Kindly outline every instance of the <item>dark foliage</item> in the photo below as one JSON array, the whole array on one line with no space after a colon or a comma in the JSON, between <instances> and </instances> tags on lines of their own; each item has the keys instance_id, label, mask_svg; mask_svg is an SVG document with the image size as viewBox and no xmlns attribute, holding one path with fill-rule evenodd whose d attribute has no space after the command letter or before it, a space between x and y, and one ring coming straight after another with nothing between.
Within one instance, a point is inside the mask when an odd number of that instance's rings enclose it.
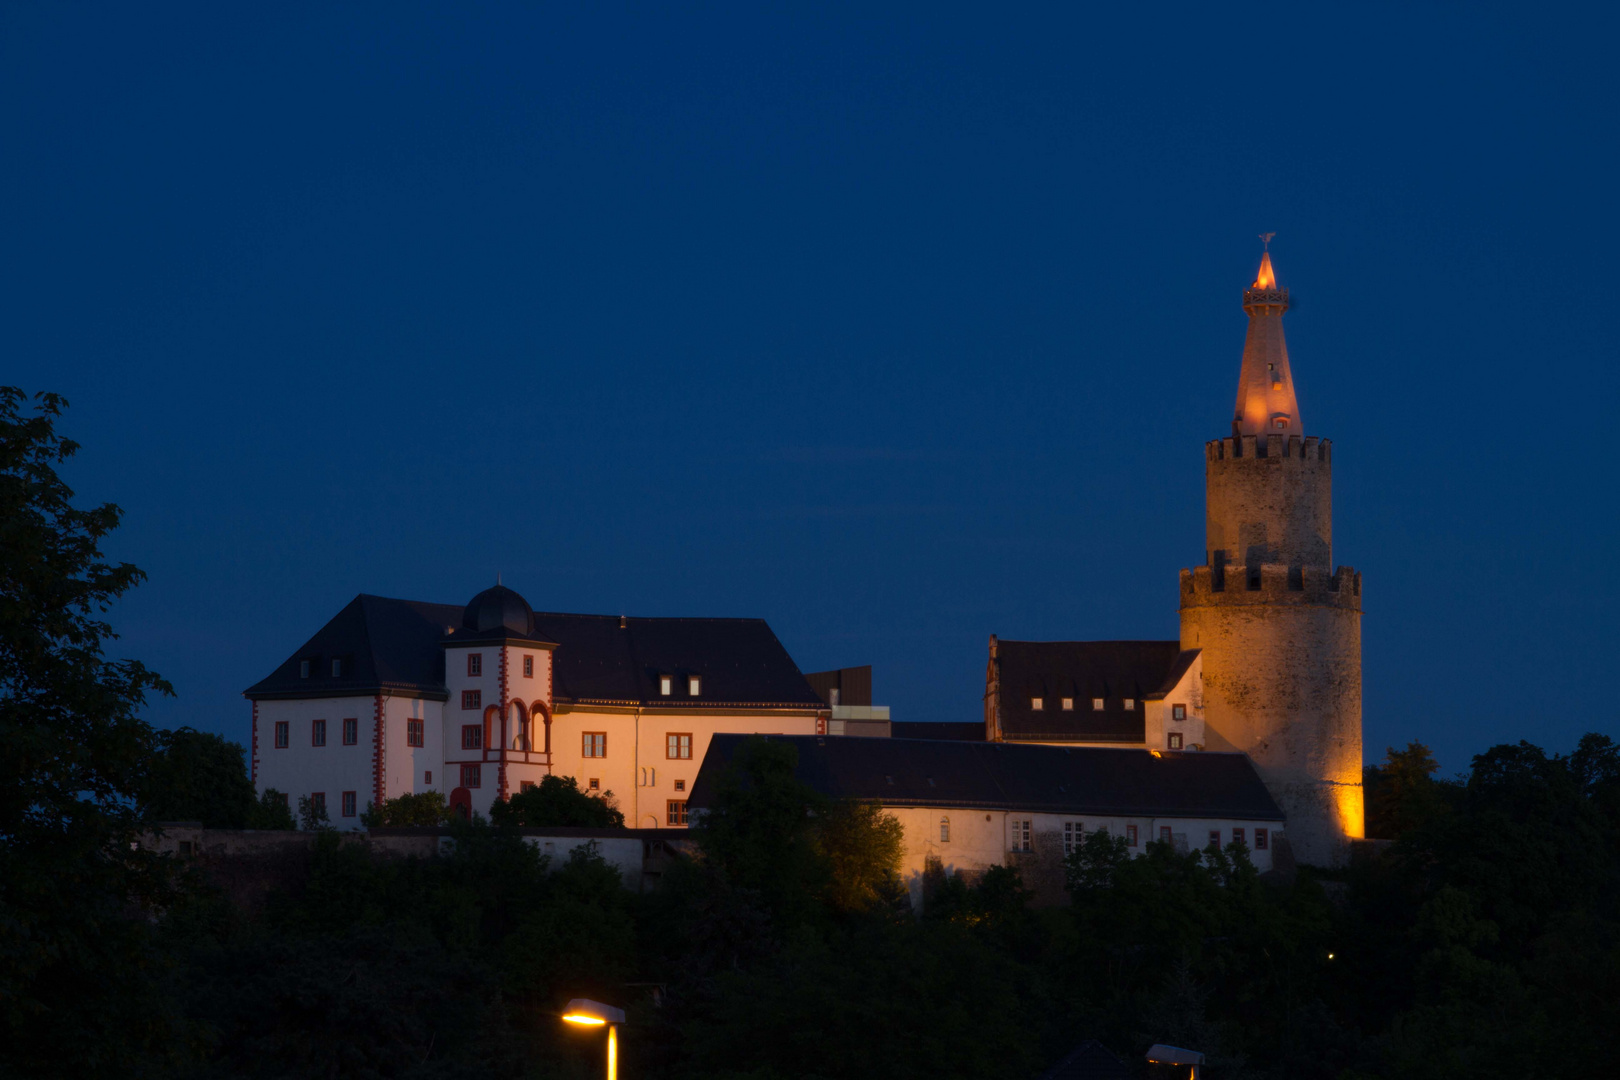
<instances>
[{"instance_id":1,"label":"dark foliage","mask_svg":"<svg viewBox=\"0 0 1620 1080\"><path fill-rule=\"evenodd\" d=\"M434 827L450 821L449 807L442 793L435 790L417 793L409 793L384 800L381 806L368 805L360 815L360 823L367 828L390 827Z\"/></svg>"},{"instance_id":2,"label":"dark foliage","mask_svg":"<svg viewBox=\"0 0 1620 1080\"><path fill-rule=\"evenodd\" d=\"M491 812L491 819L497 824L534 827L563 826L617 828L624 827L624 815L616 806L609 791L599 798L580 790L576 779L569 776L552 775L545 777L535 786L496 803Z\"/></svg>"},{"instance_id":3,"label":"dark foliage","mask_svg":"<svg viewBox=\"0 0 1620 1080\"><path fill-rule=\"evenodd\" d=\"M246 771L244 748L217 735L184 728L154 734L155 751L141 789L150 816L164 822L196 821L208 828L239 829L252 827L258 798Z\"/></svg>"}]
</instances>

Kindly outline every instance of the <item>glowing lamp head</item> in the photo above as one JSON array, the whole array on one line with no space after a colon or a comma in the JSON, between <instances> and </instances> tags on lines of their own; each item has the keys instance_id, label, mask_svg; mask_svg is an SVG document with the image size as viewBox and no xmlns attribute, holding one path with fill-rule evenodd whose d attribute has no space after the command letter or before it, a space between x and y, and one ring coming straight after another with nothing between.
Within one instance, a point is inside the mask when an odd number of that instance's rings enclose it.
<instances>
[{"instance_id":1,"label":"glowing lamp head","mask_svg":"<svg viewBox=\"0 0 1620 1080\"><path fill-rule=\"evenodd\" d=\"M1269 290L1277 288L1275 275L1269 257L1269 251L1263 255L1256 281L1250 288Z\"/></svg>"},{"instance_id":2,"label":"glowing lamp head","mask_svg":"<svg viewBox=\"0 0 1620 1080\"><path fill-rule=\"evenodd\" d=\"M625 1014L622 1009L589 999L572 999L568 1003L562 1016L563 1021L582 1026L601 1026L607 1024L621 1024L625 1022Z\"/></svg>"}]
</instances>

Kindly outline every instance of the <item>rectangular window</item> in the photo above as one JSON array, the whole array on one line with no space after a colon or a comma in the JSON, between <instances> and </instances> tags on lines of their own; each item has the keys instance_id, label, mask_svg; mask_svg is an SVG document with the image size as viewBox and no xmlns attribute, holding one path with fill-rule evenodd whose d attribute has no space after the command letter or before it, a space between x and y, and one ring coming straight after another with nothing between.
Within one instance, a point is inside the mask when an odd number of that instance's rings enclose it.
<instances>
[{"instance_id":1,"label":"rectangular window","mask_svg":"<svg viewBox=\"0 0 1620 1080\"><path fill-rule=\"evenodd\" d=\"M1233 842L1242 845L1246 845L1245 829L1241 828L1233 828Z\"/></svg>"},{"instance_id":2,"label":"rectangular window","mask_svg":"<svg viewBox=\"0 0 1620 1080\"><path fill-rule=\"evenodd\" d=\"M1094 698L1092 701L1092 709L1095 711L1101 711L1104 707L1104 699L1100 698Z\"/></svg>"},{"instance_id":3,"label":"rectangular window","mask_svg":"<svg viewBox=\"0 0 1620 1080\"><path fill-rule=\"evenodd\" d=\"M483 729L482 725L468 724L461 727L461 747L465 750L474 750L482 748Z\"/></svg>"},{"instance_id":4,"label":"rectangular window","mask_svg":"<svg viewBox=\"0 0 1620 1080\"><path fill-rule=\"evenodd\" d=\"M1133 711L1135 707L1135 700L1127 697L1124 701L1123 706L1126 711Z\"/></svg>"},{"instance_id":5,"label":"rectangular window","mask_svg":"<svg viewBox=\"0 0 1620 1080\"><path fill-rule=\"evenodd\" d=\"M1185 721L1187 713L1185 704L1174 704L1172 707L1172 719L1176 721Z\"/></svg>"},{"instance_id":6,"label":"rectangular window","mask_svg":"<svg viewBox=\"0 0 1620 1080\"><path fill-rule=\"evenodd\" d=\"M1170 826L1161 826L1159 830L1159 842L1166 844L1172 844L1172 831Z\"/></svg>"},{"instance_id":7,"label":"rectangular window","mask_svg":"<svg viewBox=\"0 0 1620 1080\"><path fill-rule=\"evenodd\" d=\"M481 708L481 690L463 690L461 697L461 706L463 710L476 710Z\"/></svg>"},{"instance_id":8,"label":"rectangular window","mask_svg":"<svg viewBox=\"0 0 1620 1080\"><path fill-rule=\"evenodd\" d=\"M1255 833L1255 850L1268 850L1269 835L1268 830L1264 828L1256 828Z\"/></svg>"},{"instance_id":9,"label":"rectangular window","mask_svg":"<svg viewBox=\"0 0 1620 1080\"><path fill-rule=\"evenodd\" d=\"M1061 709L1064 711L1073 711L1074 707L1074 699L1071 697L1063 697L1061 700Z\"/></svg>"},{"instance_id":10,"label":"rectangular window","mask_svg":"<svg viewBox=\"0 0 1620 1080\"><path fill-rule=\"evenodd\" d=\"M1031 709L1034 711L1044 711L1044 699L1041 697L1031 697Z\"/></svg>"},{"instance_id":11,"label":"rectangular window","mask_svg":"<svg viewBox=\"0 0 1620 1080\"><path fill-rule=\"evenodd\" d=\"M317 719L312 721L311 735L311 746L324 747L327 741L326 734L326 721L323 719Z\"/></svg>"},{"instance_id":12,"label":"rectangular window","mask_svg":"<svg viewBox=\"0 0 1620 1080\"><path fill-rule=\"evenodd\" d=\"M424 773L424 783L427 785L432 785L433 781L433 774L431 770L426 770Z\"/></svg>"},{"instance_id":13,"label":"rectangular window","mask_svg":"<svg viewBox=\"0 0 1620 1080\"><path fill-rule=\"evenodd\" d=\"M523 676L526 678L532 678L534 673L534 664L532 655L525 655L523 658Z\"/></svg>"},{"instance_id":14,"label":"rectangular window","mask_svg":"<svg viewBox=\"0 0 1620 1080\"><path fill-rule=\"evenodd\" d=\"M311 661L307 659L300 661L299 670L300 678L305 679L310 678L311 668Z\"/></svg>"},{"instance_id":15,"label":"rectangular window","mask_svg":"<svg viewBox=\"0 0 1620 1080\"><path fill-rule=\"evenodd\" d=\"M1075 822L1064 822L1064 845L1063 849L1065 855L1072 854L1075 848L1077 831Z\"/></svg>"},{"instance_id":16,"label":"rectangular window","mask_svg":"<svg viewBox=\"0 0 1620 1080\"><path fill-rule=\"evenodd\" d=\"M1010 850L1017 852L1027 852L1032 851L1031 834L1031 822L1028 820L1010 821L1011 831Z\"/></svg>"},{"instance_id":17,"label":"rectangular window","mask_svg":"<svg viewBox=\"0 0 1620 1080\"><path fill-rule=\"evenodd\" d=\"M1221 835L1219 830L1210 830L1208 834L1208 846L1217 849L1221 848Z\"/></svg>"},{"instance_id":18,"label":"rectangular window","mask_svg":"<svg viewBox=\"0 0 1620 1080\"><path fill-rule=\"evenodd\" d=\"M588 778L588 790L592 791L596 791L600 790L600 778Z\"/></svg>"},{"instance_id":19,"label":"rectangular window","mask_svg":"<svg viewBox=\"0 0 1620 1080\"><path fill-rule=\"evenodd\" d=\"M460 786L471 789L481 788L481 765L475 764L462 764L460 768Z\"/></svg>"},{"instance_id":20,"label":"rectangular window","mask_svg":"<svg viewBox=\"0 0 1620 1080\"><path fill-rule=\"evenodd\" d=\"M692 735L688 733L667 733L666 755L667 759L678 759L689 760L692 755Z\"/></svg>"},{"instance_id":21,"label":"rectangular window","mask_svg":"<svg viewBox=\"0 0 1620 1080\"><path fill-rule=\"evenodd\" d=\"M1179 732L1173 732L1168 734L1167 747L1172 750L1179 750L1183 749L1183 734Z\"/></svg>"},{"instance_id":22,"label":"rectangular window","mask_svg":"<svg viewBox=\"0 0 1620 1080\"><path fill-rule=\"evenodd\" d=\"M333 678L338 678L342 676L343 672L343 662L341 658L333 658L331 662L331 674Z\"/></svg>"},{"instance_id":23,"label":"rectangular window","mask_svg":"<svg viewBox=\"0 0 1620 1080\"><path fill-rule=\"evenodd\" d=\"M313 792L310 797L312 807L317 813L324 812L326 808L324 792Z\"/></svg>"},{"instance_id":24,"label":"rectangular window","mask_svg":"<svg viewBox=\"0 0 1620 1080\"><path fill-rule=\"evenodd\" d=\"M290 723L285 721L275 723L274 742L275 748L288 748L289 744L289 739Z\"/></svg>"},{"instance_id":25,"label":"rectangular window","mask_svg":"<svg viewBox=\"0 0 1620 1080\"><path fill-rule=\"evenodd\" d=\"M685 792L685 779L678 779L673 782L673 789L678 792Z\"/></svg>"},{"instance_id":26,"label":"rectangular window","mask_svg":"<svg viewBox=\"0 0 1620 1080\"><path fill-rule=\"evenodd\" d=\"M661 675L659 680L660 692L660 696L670 696L672 692L672 677L668 675Z\"/></svg>"},{"instance_id":27,"label":"rectangular window","mask_svg":"<svg viewBox=\"0 0 1620 1080\"><path fill-rule=\"evenodd\" d=\"M667 824L671 826L688 825L687 801L683 800L667 800Z\"/></svg>"},{"instance_id":28,"label":"rectangular window","mask_svg":"<svg viewBox=\"0 0 1620 1080\"><path fill-rule=\"evenodd\" d=\"M343 745L356 745L358 740L358 718L345 718L342 722L342 739Z\"/></svg>"},{"instance_id":29,"label":"rectangular window","mask_svg":"<svg viewBox=\"0 0 1620 1080\"><path fill-rule=\"evenodd\" d=\"M535 783L531 781L520 781L520 793L529 791L535 788Z\"/></svg>"},{"instance_id":30,"label":"rectangular window","mask_svg":"<svg viewBox=\"0 0 1620 1080\"><path fill-rule=\"evenodd\" d=\"M470 677L476 677L481 676L482 657L481 653L469 653L467 656L467 675Z\"/></svg>"},{"instance_id":31,"label":"rectangular window","mask_svg":"<svg viewBox=\"0 0 1620 1080\"><path fill-rule=\"evenodd\" d=\"M700 696L701 690L701 683L700 676L688 676L688 684L689 696L695 697Z\"/></svg>"},{"instance_id":32,"label":"rectangular window","mask_svg":"<svg viewBox=\"0 0 1620 1080\"><path fill-rule=\"evenodd\" d=\"M582 756L586 758L606 758L606 732L582 732Z\"/></svg>"},{"instance_id":33,"label":"rectangular window","mask_svg":"<svg viewBox=\"0 0 1620 1080\"><path fill-rule=\"evenodd\" d=\"M352 817L356 816L357 793L354 791L344 791L341 796L341 814L345 817Z\"/></svg>"},{"instance_id":34,"label":"rectangular window","mask_svg":"<svg viewBox=\"0 0 1620 1080\"><path fill-rule=\"evenodd\" d=\"M1132 824L1126 825L1126 833L1127 845L1131 847L1138 847L1138 826Z\"/></svg>"},{"instance_id":35,"label":"rectangular window","mask_svg":"<svg viewBox=\"0 0 1620 1080\"><path fill-rule=\"evenodd\" d=\"M419 718L412 718L407 720L407 746L412 747L423 748L425 744L424 733L424 721Z\"/></svg>"}]
</instances>

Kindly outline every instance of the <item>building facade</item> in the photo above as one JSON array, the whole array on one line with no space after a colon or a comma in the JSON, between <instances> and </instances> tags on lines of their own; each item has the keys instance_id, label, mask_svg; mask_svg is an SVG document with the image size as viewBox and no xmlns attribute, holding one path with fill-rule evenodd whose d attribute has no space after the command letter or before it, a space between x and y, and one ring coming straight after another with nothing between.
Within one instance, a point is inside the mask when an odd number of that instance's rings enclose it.
<instances>
[{"instance_id":1,"label":"building facade","mask_svg":"<svg viewBox=\"0 0 1620 1080\"><path fill-rule=\"evenodd\" d=\"M632 827L685 827L687 793L715 733L825 733L829 712L765 622L754 619L668 619L536 613L518 593L498 585L461 607L359 595L268 677L244 692L253 703L252 772L256 787L321 801L335 826L355 829L365 808L401 794L438 791L462 812L488 814L493 803L553 773L574 777L584 791L613 799Z\"/></svg>"}]
</instances>

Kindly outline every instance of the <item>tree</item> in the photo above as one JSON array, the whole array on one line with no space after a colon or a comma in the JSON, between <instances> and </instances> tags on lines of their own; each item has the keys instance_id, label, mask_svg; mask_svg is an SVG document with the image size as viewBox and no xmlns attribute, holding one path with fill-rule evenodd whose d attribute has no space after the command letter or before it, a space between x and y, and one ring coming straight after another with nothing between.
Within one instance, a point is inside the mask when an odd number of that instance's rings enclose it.
<instances>
[{"instance_id":1,"label":"tree","mask_svg":"<svg viewBox=\"0 0 1620 1080\"><path fill-rule=\"evenodd\" d=\"M899 874L903 852L903 828L898 820L886 814L879 804L850 801L840 801L832 804L815 824L816 848L828 865L827 900L835 910L847 912L867 909L883 902L898 903L906 891Z\"/></svg>"},{"instance_id":2,"label":"tree","mask_svg":"<svg viewBox=\"0 0 1620 1080\"><path fill-rule=\"evenodd\" d=\"M1446 808L1444 788L1432 778L1439 766L1426 745L1412 740L1403 752L1388 747L1384 764L1364 767L1364 787L1367 809L1366 831L1369 836L1385 839L1392 839L1443 812Z\"/></svg>"},{"instance_id":3,"label":"tree","mask_svg":"<svg viewBox=\"0 0 1620 1080\"><path fill-rule=\"evenodd\" d=\"M533 787L495 803L491 809L491 821L498 825L544 827L581 826L586 827L623 828L625 815L613 804L611 791L598 798L580 790L576 778L550 774Z\"/></svg>"},{"instance_id":4,"label":"tree","mask_svg":"<svg viewBox=\"0 0 1620 1080\"><path fill-rule=\"evenodd\" d=\"M298 800L298 819L301 828L306 831L315 831L328 830L332 828L324 800L317 800L311 796L300 796Z\"/></svg>"},{"instance_id":5,"label":"tree","mask_svg":"<svg viewBox=\"0 0 1620 1080\"><path fill-rule=\"evenodd\" d=\"M244 828L260 830L292 830L297 828L290 809L287 795L274 788L266 788L260 797L250 808Z\"/></svg>"},{"instance_id":6,"label":"tree","mask_svg":"<svg viewBox=\"0 0 1620 1080\"><path fill-rule=\"evenodd\" d=\"M434 827L448 821L449 809L443 794L437 790L417 793L407 793L393 798L385 799L380 807L369 804L360 815L360 823L367 828L390 827Z\"/></svg>"},{"instance_id":7,"label":"tree","mask_svg":"<svg viewBox=\"0 0 1620 1080\"><path fill-rule=\"evenodd\" d=\"M246 829L257 798L245 767L245 748L216 734L200 732L188 727L155 734L156 751L143 788L149 814L158 821L199 821L207 828Z\"/></svg>"},{"instance_id":8,"label":"tree","mask_svg":"<svg viewBox=\"0 0 1620 1080\"><path fill-rule=\"evenodd\" d=\"M108 660L104 646L116 637L104 615L118 598L146 577L134 565L104 562L99 544L120 521L121 511L111 504L80 510L56 469L79 449L54 429L67 403L55 394L38 395L31 410L21 389L0 387L0 775L0 1042L19 1073L41 1075L74 1067L118 1064L125 1071L140 1057L181 1041L149 1002L147 924L134 916L142 906L168 897L164 863L135 842L152 821L141 795L156 752L152 729L137 716L149 693L172 693L168 684L136 660Z\"/></svg>"}]
</instances>

